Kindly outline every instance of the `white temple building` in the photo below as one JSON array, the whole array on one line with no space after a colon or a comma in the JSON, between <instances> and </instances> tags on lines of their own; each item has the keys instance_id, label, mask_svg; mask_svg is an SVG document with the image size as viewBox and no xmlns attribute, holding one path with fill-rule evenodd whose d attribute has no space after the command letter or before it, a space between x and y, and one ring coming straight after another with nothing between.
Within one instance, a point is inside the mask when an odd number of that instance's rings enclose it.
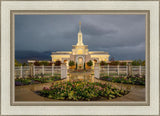
<instances>
[{"instance_id":1,"label":"white temple building","mask_svg":"<svg viewBox=\"0 0 160 116\"><path fill-rule=\"evenodd\" d=\"M52 52L51 56L52 58L52 62L59 61L63 62L62 63L66 62L68 66L69 61L74 61L77 65L78 69L84 68L84 63L86 64L89 60L93 61L93 66L95 62L105 61L107 62L109 61L109 57L110 57L109 53L104 51L89 51L88 46L89 45L84 45L83 40L83 35L81 31L81 21L79 24L78 41L76 45L72 45L72 51L60 51ZM63 44L62 45L63 47Z\"/></svg>"}]
</instances>

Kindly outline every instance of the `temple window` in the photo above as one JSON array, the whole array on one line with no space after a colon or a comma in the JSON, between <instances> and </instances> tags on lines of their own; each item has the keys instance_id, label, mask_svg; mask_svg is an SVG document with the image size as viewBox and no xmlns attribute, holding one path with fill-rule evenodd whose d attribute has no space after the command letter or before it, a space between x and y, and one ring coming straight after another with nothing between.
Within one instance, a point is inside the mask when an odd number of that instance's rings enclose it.
<instances>
[{"instance_id":1,"label":"temple window","mask_svg":"<svg viewBox=\"0 0 160 116\"><path fill-rule=\"evenodd\" d=\"M78 54L83 54L83 50L81 49L79 49L77 53Z\"/></svg>"}]
</instances>

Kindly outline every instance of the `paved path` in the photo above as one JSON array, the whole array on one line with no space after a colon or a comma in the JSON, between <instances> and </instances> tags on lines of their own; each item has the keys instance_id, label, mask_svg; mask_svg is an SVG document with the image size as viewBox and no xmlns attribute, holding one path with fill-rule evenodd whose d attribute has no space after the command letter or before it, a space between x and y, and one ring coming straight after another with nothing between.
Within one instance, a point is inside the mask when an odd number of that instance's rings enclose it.
<instances>
[{"instance_id":1,"label":"paved path","mask_svg":"<svg viewBox=\"0 0 160 116\"><path fill-rule=\"evenodd\" d=\"M124 96L120 97L110 100L103 99L99 101L145 101L145 86L141 86L135 85L125 84L115 83L107 82L100 80L98 80L93 77L92 77L89 75L81 77L78 73L78 76L77 74L73 74L71 77L64 80L62 81L64 81L77 78L80 79L86 80L87 79L91 81L92 82L96 82L109 83L114 86L120 88L121 88L121 87L126 89L126 88L130 89L130 90L129 94L128 94ZM50 99L43 97L42 97L35 93L35 91L41 90L44 88L42 87L47 87L51 86L52 83L45 83L43 84L28 85L24 86L16 86L15 89L15 101L55 101L54 99ZM56 101L58 101L57 99Z\"/></svg>"}]
</instances>

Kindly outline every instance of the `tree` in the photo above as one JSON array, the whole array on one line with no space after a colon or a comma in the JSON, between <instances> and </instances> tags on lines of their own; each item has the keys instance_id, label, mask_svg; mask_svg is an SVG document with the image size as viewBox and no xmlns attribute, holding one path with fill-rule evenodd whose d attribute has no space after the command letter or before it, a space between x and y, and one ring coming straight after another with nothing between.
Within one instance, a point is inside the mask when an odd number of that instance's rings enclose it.
<instances>
[{"instance_id":1,"label":"tree","mask_svg":"<svg viewBox=\"0 0 160 116\"><path fill-rule=\"evenodd\" d=\"M121 63L118 61L112 61L111 60L110 65L119 65Z\"/></svg>"},{"instance_id":2,"label":"tree","mask_svg":"<svg viewBox=\"0 0 160 116\"><path fill-rule=\"evenodd\" d=\"M23 64L19 63L15 58L15 66L21 66Z\"/></svg>"},{"instance_id":3,"label":"tree","mask_svg":"<svg viewBox=\"0 0 160 116\"><path fill-rule=\"evenodd\" d=\"M61 65L61 61L57 60L59 61L57 61L53 64L55 64L55 66L60 66Z\"/></svg>"},{"instance_id":4,"label":"tree","mask_svg":"<svg viewBox=\"0 0 160 116\"><path fill-rule=\"evenodd\" d=\"M28 66L28 64L24 62L22 65L23 66Z\"/></svg>"},{"instance_id":5,"label":"tree","mask_svg":"<svg viewBox=\"0 0 160 116\"><path fill-rule=\"evenodd\" d=\"M139 60L133 60L132 65L137 66L141 65L144 66L145 64L145 59L143 62L140 58Z\"/></svg>"},{"instance_id":6,"label":"tree","mask_svg":"<svg viewBox=\"0 0 160 116\"><path fill-rule=\"evenodd\" d=\"M142 63L142 66L145 66L145 59Z\"/></svg>"},{"instance_id":7,"label":"tree","mask_svg":"<svg viewBox=\"0 0 160 116\"><path fill-rule=\"evenodd\" d=\"M105 61L101 61L100 64L102 66L103 66L107 64Z\"/></svg>"},{"instance_id":8,"label":"tree","mask_svg":"<svg viewBox=\"0 0 160 116\"><path fill-rule=\"evenodd\" d=\"M69 60L69 66L74 66L75 64L75 62L71 60L70 62Z\"/></svg>"},{"instance_id":9,"label":"tree","mask_svg":"<svg viewBox=\"0 0 160 116\"><path fill-rule=\"evenodd\" d=\"M52 66L53 63L51 62L50 61L49 66Z\"/></svg>"},{"instance_id":10,"label":"tree","mask_svg":"<svg viewBox=\"0 0 160 116\"><path fill-rule=\"evenodd\" d=\"M40 66L40 62L36 61L34 63L35 66Z\"/></svg>"},{"instance_id":11,"label":"tree","mask_svg":"<svg viewBox=\"0 0 160 116\"><path fill-rule=\"evenodd\" d=\"M128 63L124 62L120 62L119 64L122 65L126 65Z\"/></svg>"},{"instance_id":12,"label":"tree","mask_svg":"<svg viewBox=\"0 0 160 116\"><path fill-rule=\"evenodd\" d=\"M50 63L47 61L43 61L39 62L41 64L39 65L49 66Z\"/></svg>"},{"instance_id":13,"label":"tree","mask_svg":"<svg viewBox=\"0 0 160 116\"><path fill-rule=\"evenodd\" d=\"M92 66L93 64L93 62L91 60L87 62L88 67L89 66Z\"/></svg>"}]
</instances>

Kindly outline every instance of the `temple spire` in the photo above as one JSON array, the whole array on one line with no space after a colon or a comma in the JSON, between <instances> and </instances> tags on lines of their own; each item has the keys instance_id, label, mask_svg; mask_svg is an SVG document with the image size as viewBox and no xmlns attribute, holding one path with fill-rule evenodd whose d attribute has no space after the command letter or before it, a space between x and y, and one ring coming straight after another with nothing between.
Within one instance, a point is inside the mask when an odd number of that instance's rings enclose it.
<instances>
[{"instance_id":1,"label":"temple spire","mask_svg":"<svg viewBox=\"0 0 160 116\"><path fill-rule=\"evenodd\" d=\"M78 39L77 45L84 45L83 42L82 34L81 29L81 22L79 22L79 26Z\"/></svg>"},{"instance_id":2,"label":"temple spire","mask_svg":"<svg viewBox=\"0 0 160 116\"><path fill-rule=\"evenodd\" d=\"M81 32L81 20L79 23L79 32Z\"/></svg>"}]
</instances>

